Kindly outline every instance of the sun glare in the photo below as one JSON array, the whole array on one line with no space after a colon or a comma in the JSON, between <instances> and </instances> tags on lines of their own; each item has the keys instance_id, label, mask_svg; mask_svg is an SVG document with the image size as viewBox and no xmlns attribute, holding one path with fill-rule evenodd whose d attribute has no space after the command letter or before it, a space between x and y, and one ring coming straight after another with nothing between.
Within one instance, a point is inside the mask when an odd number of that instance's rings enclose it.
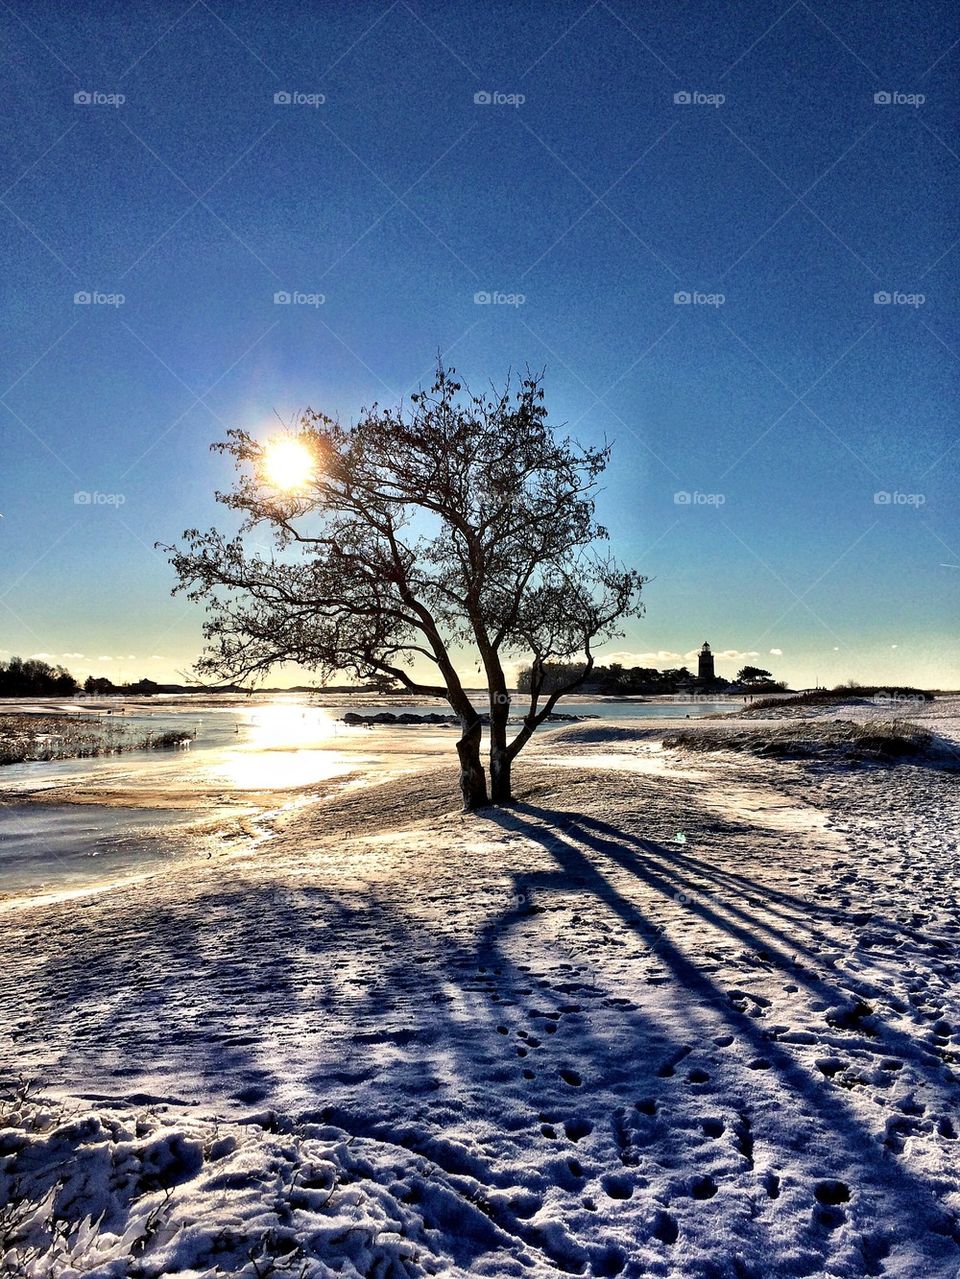
<instances>
[{"instance_id":1,"label":"sun glare","mask_svg":"<svg viewBox=\"0 0 960 1279\"><path fill-rule=\"evenodd\" d=\"M264 455L264 473L268 482L275 487L284 490L291 491L304 487L313 475L315 467L313 455L305 445L296 439L281 439L269 443L266 447Z\"/></svg>"},{"instance_id":2,"label":"sun glare","mask_svg":"<svg viewBox=\"0 0 960 1279\"><path fill-rule=\"evenodd\" d=\"M206 777L240 790L282 790L323 781L347 774L356 768L356 762L346 759L337 746L337 722L328 710L280 702L257 707L249 713L241 712L236 743L216 753L206 771Z\"/></svg>"}]
</instances>

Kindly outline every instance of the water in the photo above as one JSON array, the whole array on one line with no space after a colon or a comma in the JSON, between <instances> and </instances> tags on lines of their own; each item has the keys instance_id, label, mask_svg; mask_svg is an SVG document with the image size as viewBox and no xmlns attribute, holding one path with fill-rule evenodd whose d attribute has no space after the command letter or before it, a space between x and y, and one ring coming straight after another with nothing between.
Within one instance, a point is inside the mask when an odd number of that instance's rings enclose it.
<instances>
[{"instance_id":1,"label":"water","mask_svg":"<svg viewBox=\"0 0 960 1279\"><path fill-rule=\"evenodd\" d=\"M205 840L229 844L229 830L246 821L245 846L249 850L249 824L351 779L402 773L444 755L451 757L456 729L443 726L351 727L340 722L347 709L370 715L380 710L422 713L450 710L443 702L287 694L195 699L157 697L147 702L94 701L37 707L48 712L60 709L107 714L130 725L132 737L176 729L193 734L188 748L0 767L0 894L72 889L152 871L179 857L199 851ZM561 703L563 713L617 720L692 718L733 709L740 703L591 701L573 698Z\"/></svg>"},{"instance_id":2,"label":"water","mask_svg":"<svg viewBox=\"0 0 960 1279\"><path fill-rule=\"evenodd\" d=\"M0 888L7 893L50 890L65 891L97 881L116 881L138 871L155 869L174 858L182 850L182 841L177 836L177 828L192 819L188 812L88 805L16 805L0 808Z\"/></svg>"}]
</instances>

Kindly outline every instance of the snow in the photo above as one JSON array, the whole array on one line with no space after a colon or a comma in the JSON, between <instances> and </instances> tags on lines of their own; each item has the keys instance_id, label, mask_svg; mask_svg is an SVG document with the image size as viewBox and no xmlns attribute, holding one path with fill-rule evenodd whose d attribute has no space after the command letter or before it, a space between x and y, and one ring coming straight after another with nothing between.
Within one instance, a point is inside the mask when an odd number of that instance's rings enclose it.
<instances>
[{"instance_id":1,"label":"snow","mask_svg":"<svg viewBox=\"0 0 960 1279\"><path fill-rule=\"evenodd\" d=\"M448 740L418 757L416 773L365 786L328 787L276 813L254 852L235 843L108 892L21 902L5 913L0 952L0 1072L9 1085L0 1121L0 1273L15 1275L182 1276L658 1275L689 1279L783 1276L956 1276L960 1270L958 858L960 773L916 763L845 768L728 755L686 756L659 748L664 724L646 730L561 729L522 760L518 808L468 817L452 811ZM911 716L957 743L960 702L943 700ZM17 1079L37 1081L25 1098Z\"/></svg>"}]
</instances>

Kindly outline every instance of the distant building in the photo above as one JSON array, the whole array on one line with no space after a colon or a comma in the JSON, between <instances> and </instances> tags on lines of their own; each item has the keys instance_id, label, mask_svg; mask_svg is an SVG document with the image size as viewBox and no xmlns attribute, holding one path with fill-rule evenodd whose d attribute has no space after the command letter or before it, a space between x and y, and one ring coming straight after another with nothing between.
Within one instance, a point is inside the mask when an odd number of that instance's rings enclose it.
<instances>
[{"instance_id":1,"label":"distant building","mask_svg":"<svg viewBox=\"0 0 960 1279\"><path fill-rule=\"evenodd\" d=\"M698 683L702 686L712 685L716 682L716 678L713 653L708 642L704 641L698 657Z\"/></svg>"},{"instance_id":2,"label":"distant building","mask_svg":"<svg viewBox=\"0 0 960 1279\"><path fill-rule=\"evenodd\" d=\"M160 691L160 685L154 681L148 678L143 678L137 682L129 684L125 687L125 691L132 693L136 693L146 695L152 695Z\"/></svg>"}]
</instances>

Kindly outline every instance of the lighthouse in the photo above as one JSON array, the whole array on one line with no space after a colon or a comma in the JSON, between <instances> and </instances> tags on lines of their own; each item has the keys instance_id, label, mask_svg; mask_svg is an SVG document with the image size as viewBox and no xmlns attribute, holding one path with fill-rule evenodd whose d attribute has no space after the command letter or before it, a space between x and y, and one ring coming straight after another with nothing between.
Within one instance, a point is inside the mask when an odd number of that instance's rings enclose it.
<instances>
[{"instance_id":1,"label":"lighthouse","mask_svg":"<svg viewBox=\"0 0 960 1279\"><path fill-rule=\"evenodd\" d=\"M709 643L705 640L698 656L698 683L702 686L712 685L715 681L714 658Z\"/></svg>"}]
</instances>

